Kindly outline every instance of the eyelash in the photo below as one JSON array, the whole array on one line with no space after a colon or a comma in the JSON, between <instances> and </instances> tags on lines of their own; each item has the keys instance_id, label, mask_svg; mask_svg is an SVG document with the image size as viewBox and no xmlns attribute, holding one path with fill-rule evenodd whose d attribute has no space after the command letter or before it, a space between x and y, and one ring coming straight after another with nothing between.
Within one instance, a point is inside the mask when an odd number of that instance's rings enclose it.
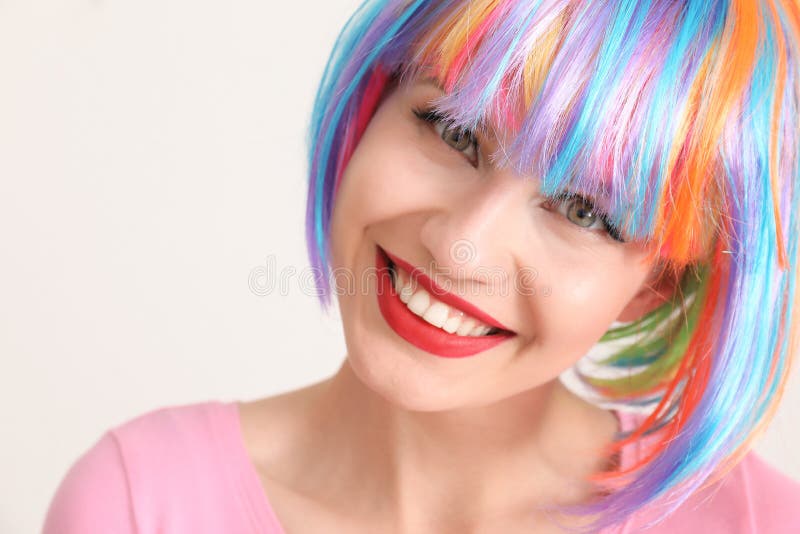
<instances>
[{"instance_id":1,"label":"eyelash","mask_svg":"<svg viewBox=\"0 0 800 534\"><path fill-rule=\"evenodd\" d=\"M454 121L448 118L440 112L430 109L425 111L414 107L413 112L416 117L429 124L434 128L439 125L443 125L442 133L439 133L441 139L444 141L443 133L454 126ZM474 152L474 158L470 158L463 150L460 150L448 144L449 147L465 155L472 166L477 168L478 164L478 142L473 132L462 128L456 132L469 136L470 145L466 148L471 148Z\"/></svg>"},{"instance_id":2,"label":"eyelash","mask_svg":"<svg viewBox=\"0 0 800 534\"><path fill-rule=\"evenodd\" d=\"M560 203L564 203L576 200L581 201L591 207L591 212L600 220L604 227L606 232L611 239L624 244L626 241L618 227L611 222L608 214L601 210L595 207L595 203L591 198L579 193L567 191L562 191L547 199L547 203L551 205Z\"/></svg>"},{"instance_id":3,"label":"eyelash","mask_svg":"<svg viewBox=\"0 0 800 534\"><path fill-rule=\"evenodd\" d=\"M591 210L602 223L608 236L615 241L622 243L626 242L620 231L610 220L608 214L596 208L594 201L590 198L581 194L567 191L562 191L549 198L547 202L550 205L569 202L577 200L591 206ZM413 111L414 115L421 120L433 126L440 124L444 125L443 133L454 124L453 120L449 119L444 115L434 110L425 110L414 108ZM468 135L471 142L471 146L475 152L475 161L470 160L470 163L477 168L478 143L473 132L462 128L461 133ZM447 145L455 150L464 153L451 145Z\"/></svg>"}]
</instances>

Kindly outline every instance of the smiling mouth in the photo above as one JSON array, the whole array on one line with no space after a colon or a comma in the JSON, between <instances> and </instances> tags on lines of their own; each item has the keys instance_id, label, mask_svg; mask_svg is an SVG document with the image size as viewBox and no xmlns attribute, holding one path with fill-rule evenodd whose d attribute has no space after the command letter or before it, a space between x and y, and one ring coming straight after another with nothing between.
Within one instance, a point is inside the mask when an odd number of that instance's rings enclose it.
<instances>
[{"instance_id":1,"label":"smiling mouth","mask_svg":"<svg viewBox=\"0 0 800 534\"><path fill-rule=\"evenodd\" d=\"M407 306L410 311L433 325L438 327L451 334L462 336L490 336L500 334L510 334L510 331L486 323L468 314L459 308L446 304L429 292L418 283L410 281L409 273L405 271L400 274L396 263L387 255L387 265L390 272L392 285L402 302Z\"/></svg>"},{"instance_id":2,"label":"smiling mouth","mask_svg":"<svg viewBox=\"0 0 800 534\"><path fill-rule=\"evenodd\" d=\"M483 352L517 335L503 326L490 316L470 303L444 290L419 269L377 247L376 259L380 280L377 296L380 311L389 326L401 337L413 345L437 356L452 358L469 356Z\"/></svg>"}]
</instances>

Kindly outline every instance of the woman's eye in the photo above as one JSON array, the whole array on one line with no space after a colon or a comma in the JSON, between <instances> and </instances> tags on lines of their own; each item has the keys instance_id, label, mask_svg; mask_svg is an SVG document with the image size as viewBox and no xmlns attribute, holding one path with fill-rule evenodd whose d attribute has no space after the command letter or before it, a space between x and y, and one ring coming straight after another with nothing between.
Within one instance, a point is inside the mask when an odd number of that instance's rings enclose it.
<instances>
[{"instance_id":1,"label":"woman's eye","mask_svg":"<svg viewBox=\"0 0 800 534\"><path fill-rule=\"evenodd\" d=\"M555 207L557 211L563 215L572 223L586 229L596 229L605 231L613 239L620 242L625 242L619 230L611 223L607 214L595 207L592 201L581 195L573 193L560 193L552 200L548 202Z\"/></svg>"},{"instance_id":2,"label":"woman's eye","mask_svg":"<svg viewBox=\"0 0 800 534\"><path fill-rule=\"evenodd\" d=\"M414 110L415 115L420 119L430 124L443 141L452 148L464 154L471 164L476 168L478 164L478 142L473 132L467 129L457 127L443 115L433 110L426 111Z\"/></svg>"}]
</instances>

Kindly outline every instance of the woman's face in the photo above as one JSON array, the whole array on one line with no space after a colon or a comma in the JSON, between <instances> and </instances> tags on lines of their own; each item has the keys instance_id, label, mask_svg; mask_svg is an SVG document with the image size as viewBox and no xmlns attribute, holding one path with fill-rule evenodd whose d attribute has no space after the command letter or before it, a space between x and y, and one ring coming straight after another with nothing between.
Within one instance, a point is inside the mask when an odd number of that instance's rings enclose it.
<instances>
[{"instance_id":1,"label":"woman's face","mask_svg":"<svg viewBox=\"0 0 800 534\"><path fill-rule=\"evenodd\" d=\"M630 321L648 307L653 266L642 263L648 251L637 243L615 241L592 206L576 198L551 203L539 194L538 180L494 168L486 157L497 148L497 139L459 134L430 113L430 102L442 94L435 84L420 80L393 89L380 104L347 166L336 197L331 230L332 258L350 365L362 381L394 403L414 410L437 410L487 404L536 387L553 379L583 356L615 320ZM382 250L397 260L400 280L409 283L408 266L419 268L441 287L463 299L462 306L441 307L432 313L424 297L412 296L414 312L402 300L384 290L386 300L380 303L378 269ZM472 324L465 321L480 313L464 314L463 300L513 332L495 343L490 340L452 340ZM438 328L419 315L441 324L443 318L460 317ZM429 291L429 304L443 298ZM422 282L411 284L415 291L423 287Z\"/></svg>"}]
</instances>

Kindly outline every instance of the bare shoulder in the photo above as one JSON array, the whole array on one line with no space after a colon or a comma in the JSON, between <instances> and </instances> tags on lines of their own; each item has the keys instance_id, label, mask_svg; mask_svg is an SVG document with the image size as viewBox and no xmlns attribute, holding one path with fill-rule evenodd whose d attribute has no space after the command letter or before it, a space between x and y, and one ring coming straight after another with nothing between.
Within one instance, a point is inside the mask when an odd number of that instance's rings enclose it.
<instances>
[{"instance_id":1,"label":"bare shoulder","mask_svg":"<svg viewBox=\"0 0 800 534\"><path fill-rule=\"evenodd\" d=\"M283 393L238 403L240 423L244 443L250 457L262 476L279 479L282 472L287 472L296 456L297 448L304 432L303 428L306 423L307 407L322 383L321 382Z\"/></svg>"},{"instance_id":2,"label":"bare shoulder","mask_svg":"<svg viewBox=\"0 0 800 534\"><path fill-rule=\"evenodd\" d=\"M337 531L344 519L322 505L301 481L314 478L307 475L316 446L308 441L308 404L312 402L320 384L310 386L281 394L238 403L242 434L246 450L256 470L272 512L286 532L300 531L312 533Z\"/></svg>"}]
</instances>

